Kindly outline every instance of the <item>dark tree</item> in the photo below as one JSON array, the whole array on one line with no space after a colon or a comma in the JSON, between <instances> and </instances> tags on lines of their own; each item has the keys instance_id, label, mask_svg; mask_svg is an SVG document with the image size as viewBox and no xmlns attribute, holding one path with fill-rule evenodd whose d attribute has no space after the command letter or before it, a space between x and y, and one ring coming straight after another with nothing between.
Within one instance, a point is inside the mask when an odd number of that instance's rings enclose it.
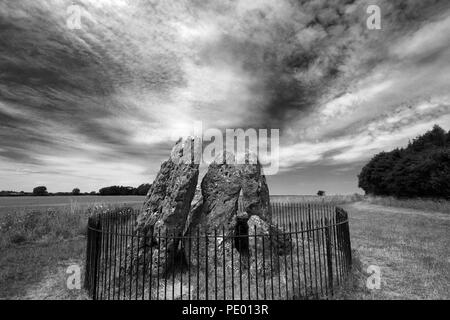
<instances>
[{"instance_id":1,"label":"dark tree","mask_svg":"<svg viewBox=\"0 0 450 320\"><path fill-rule=\"evenodd\" d=\"M325 191L321 190L320 189L317 193L318 196L324 196L325 195Z\"/></svg>"},{"instance_id":2,"label":"dark tree","mask_svg":"<svg viewBox=\"0 0 450 320\"><path fill-rule=\"evenodd\" d=\"M48 195L48 192L46 187L44 186L38 186L33 189L33 195L38 196L43 196Z\"/></svg>"},{"instance_id":3,"label":"dark tree","mask_svg":"<svg viewBox=\"0 0 450 320\"><path fill-rule=\"evenodd\" d=\"M135 193L135 188L131 187L119 186L112 186L108 187L105 187L100 189L99 191L100 195L134 195Z\"/></svg>"},{"instance_id":4,"label":"dark tree","mask_svg":"<svg viewBox=\"0 0 450 320\"><path fill-rule=\"evenodd\" d=\"M147 195L149 188L150 190L151 184L142 184L136 188L136 193L134 194L139 195Z\"/></svg>"},{"instance_id":5,"label":"dark tree","mask_svg":"<svg viewBox=\"0 0 450 320\"><path fill-rule=\"evenodd\" d=\"M72 190L72 194L75 195L80 195L80 189L79 188L75 188Z\"/></svg>"},{"instance_id":6,"label":"dark tree","mask_svg":"<svg viewBox=\"0 0 450 320\"><path fill-rule=\"evenodd\" d=\"M416 138L405 148L398 149L388 152L382 152L374 156L367 165L363 167L361 172L358 176L359 180L359 185L367 194L380 195L390 195L398 197L420 197L443 198L450 198L450 132L446 133L443 129L438 126L434 126L433 129L423 135Z\"/></svg>"}]
</instances>

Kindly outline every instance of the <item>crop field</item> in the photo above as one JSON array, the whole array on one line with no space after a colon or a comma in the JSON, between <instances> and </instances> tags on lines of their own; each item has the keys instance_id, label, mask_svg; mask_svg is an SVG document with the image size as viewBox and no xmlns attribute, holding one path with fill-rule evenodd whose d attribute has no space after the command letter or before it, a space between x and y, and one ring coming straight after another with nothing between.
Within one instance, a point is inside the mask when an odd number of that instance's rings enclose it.
<instances>
[{"instance_id":1,"label":"crop field","mask_svg":"<svg viewBox=\"0 0 450 320\"><path fill-rule=\"evenodd\" d=\"M90 206L102 204L128 204L137 205L141 204L145 198L144 196L45 196L41 197L29 196L24 196L22 197L0 197L0 215L7 213L35 210L42 210L60 208L67 207L65 208L81 207L86 208Z\"/></svg>"}]
</instances>

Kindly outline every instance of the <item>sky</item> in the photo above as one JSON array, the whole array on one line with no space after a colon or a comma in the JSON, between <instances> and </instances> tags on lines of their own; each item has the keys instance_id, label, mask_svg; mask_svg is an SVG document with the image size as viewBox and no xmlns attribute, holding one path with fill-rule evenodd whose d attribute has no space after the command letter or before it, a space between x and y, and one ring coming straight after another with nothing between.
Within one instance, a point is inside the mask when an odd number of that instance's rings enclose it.
<instances>
[{"instance_id":1,"label":"sky","mask_svg":"<svg viewBox=\"0 0 450 320\"><path fill-rule=\"evenodd\" d=\"M77 186L85 193L110 185L136 185L152 182L175 141L190 132L195 121L201 121L205 128L280 129L279 173L267 177L271 194L314 194L320 189L330 194L358 193L357 175L374 154L399 147L438 124L446 130L450 128L450 1L404 1L372 0L348 1L238 0L204 1L82 0L76 1L8 0L0 2L0 190L30 191L36 186L45 184L50 192L70 191ZM380 7L381 29L368 29L366 22L370 15L366 10L370 4ZM74 29L74 13L81 12L80 28Z\"/></svg>"}]
</instances>

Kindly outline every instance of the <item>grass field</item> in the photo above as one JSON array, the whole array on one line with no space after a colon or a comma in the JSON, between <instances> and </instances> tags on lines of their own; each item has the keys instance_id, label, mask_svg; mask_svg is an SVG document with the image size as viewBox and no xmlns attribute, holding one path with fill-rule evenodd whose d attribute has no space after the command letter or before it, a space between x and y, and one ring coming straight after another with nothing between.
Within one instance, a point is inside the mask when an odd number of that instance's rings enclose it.
<instances>
[{"instance_id":1,"label":"grass field","mask_svg":"<svg viewBox=\"0 0 450 320\"><path fill-rule=\"evenodd\" d=\"M381 205L390 207L394 207L414 209L426 211L433 211L445 213L450 214L450 201L446 200L441 200L419 199L397 199L393 197L377 197L369 196L371 197L366 197L366 201L372 204Z\"/></svg>"},{"instance_id":2,"label":"grass field","mask_svg":"<svg viewBox=\"0 0 450 320\"><path fill-rule=\"evenodd\" d=\"M127 205L133 205L133 206L142 204L145 198L144 196L46 196L40 197L24 196L22 197L0 197L0 215L9 213L20 212L35 210L44 211L48 209L54 209L58 208L62 211L70 210L73 208L82 209L86 209L92 206L104 204Z\"/></svg>"},{"instance_id":3,"label":"grass field","mask_svg":"<svg viewBox=\"0 0 450 320\"><path fill-rule=\"evenodd\" d=\"M352 246L354 253L354 277L345 289L341 291L337 298L348 299L450 299L450 215L441 210L449 203L429 204L430 209L422 210L407 209L406 207L417 206L418 202L402 203L403 207L374 204L373 200L364 200L360 195L319 197L311 196L273 196L271 201L309 201L339 204L349 212ZM61 204L61 199L55 203L40 203L15 206L2 204L5 211L0 216L0 299L18 298L23 299L82 299L87 297L79 290L70 291L66 287L66 268L72 264L83 265L85 250L85 230L87 216L95 210L111 210L122 207L123 200L101 206L84 203ZM376 265L381 268L382 282L380 290L369 290L364 286L368 276L366 272L368 265ZM134 200L129 206L139 208L142 202ZM96 200L103 197L92 197Z\"/></svg>"},{"instance_id":4,"label":"grass field","mask_svg":"<svg viewBox=\"0 0 450 320\"><path fill-rule=\"evenodd\" d=\"M352 248L356 251L355 278L348 291L343 294L342 298L361 299L450 299L450 215L430 211L399 208L376 205L365 202L358 202L353 204L343 205L349 214ZM379 266L381 270L381 289L369 290L364 286L368 276L367 269L369 265Z\"/></svg>"},{"instance_id":5,"label":"grass field","mask_svg":"<svg viewBox=\"0 0 450 320\"><path fill-rule=\"evenodd\" d=\"M76 238L61 240L53 242L43 242L29 243L18 245L12 245L1 249L0 262L1 269L0 276L0 299L77 299L84 296L84 293L79 290L72 291L67 289L66 284L66 270L70 265L75 264L82 265L84 260L85 248L85 238L81 236Z\"/></svg>"},{"instance_id":6,"label":"grass field","mask_svg":"<svg viewBox=\"0 0 450 320\"><path fill-rule=\"evenodd\" d=\"M291 202L312 203L310 202L319 203L323 203L336 205L340 204L351 203L363 200L364 196L354 193L356 194L344 195L328 195L319 197L314 195L271 195L270 197L271 201L275 202L279 201L280 202Z\"/></svg>"},{"instance_id":7,"label":"grass field","mask_svg":"<svg viewBox=\"0 0 450 320\"><path fill-rule=\"evenodd\" d=\"M9 212L0 216L0 299L13 298L46 298L71 299L83 297L83 293L79 290L69 291L66 287L66 268L75 263L82 267L84 262L86 249L86 228L88 216L94 213L120 209L125 206L115 204L93 205L80 205L41 207L38 203L38 207L16 208L11 208ZM126 206L136 209L140 207L140 203ZM43 294L42 290L47 290L47 294Z\"/></svg>"}]
</instances>

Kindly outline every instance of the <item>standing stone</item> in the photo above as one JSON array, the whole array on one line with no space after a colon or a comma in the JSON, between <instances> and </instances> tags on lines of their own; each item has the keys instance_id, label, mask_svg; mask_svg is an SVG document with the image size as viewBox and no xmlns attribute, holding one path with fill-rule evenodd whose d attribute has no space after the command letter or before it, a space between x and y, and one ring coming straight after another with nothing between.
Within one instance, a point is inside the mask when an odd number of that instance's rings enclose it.
<instances>
[{"instance_id":1,"label":"standing stone","mask_svg":"<svg viewBox=\"0 0 450 320\"><path fill-rule=\"evenodd\" d=\"M201 197L197 196L197 201L193 203L185 230L186 238L183 245L184 254L193 266L198 265L203 268L208 264L207 253L213 250L215 243L209 241L205 235L213 236L214 231L221 233L223 228L228 232L230 227L237 212L238 201L241 188L240 172L235 163L235 159L233 154L225 152L219 156L210 164L201 184ZM197 231L201 235L199 239L197 237Z\"/></svg>"},{"instance_id":2,"label":"standing stone","mask_svg":"<svg viewBox=\"0 0 450 320\"><path fill-rule=\"evenodd\" d=\"M223 158L219 157L210 165L206 174L202 181L201 186L203 201L203 205L201 221L201 227L208 232L224 227L228 229L230 223L237 212L239 196L241 189L241 178L239 169L236 165L234 155L225 151Z\"/></svg>"},{"instance_id":3,"label":"standing stone","mask_svg":"<svg viewBox=\"0 0 450 320\"><path fill-rule=\"evenodd\" d=\"M188 236L195 231L195 228L199 225L201 217L202 217L203 203L203 199L201 189L197 187L193 198L188 216L186 220L185 226L183 230L183 236Z\"/></svg>"},{"instance_id":4,"label":"standing stone","mask_svg":"<svg viewBox=\"0 0 450 320\"><path fill-rule=\"evenodd\" d=\"M273 254L278 255L284 255L290 252L292 248L292 242L288 234L279 229L275 226L268 222L263 220L257 216L252 216L247 220L249 239L249 253L255 252L255 246L258 252L263 252L262 247L262 237L256 237L259 235L264 236L265 246L265 251L272 250ZM269 248L271 245L272 249Z\"/></svg>"},{"instance_id":5,"label":"standing stone","mask_svg":"<svg viewBox=\"0 0 450 320\"><path fill-rule=\"evenodd\" d=\"M253 215L247 220L248 230L248 251L250 259L251 273L266 274L275 271L279 272L285 262L283 258L279 257L290 254L293 248L293 244L288 233L286 233L266 221L262 220L259 216ZM269 261L273 261L270 266Z\"/></svg>"},{"instance_id":6,"label":"standing stone","mask_svg":"<svg viewBox=\"0 0 450 320\"><path fill-rule=\"evenodd\" d=\"M247 151L246 154L247 163L240 165L242 184L242 200L245 211L250 215L256 215L267 222L271 221L271 212L269 191L264 174L262 172L262 167L256 155Z\"/></svg>"},{"instance_id":7,"label":"standing stone","mask_svg":"<svg viewBox=\"0 0 450 320\"><path fill-rule=\"evenodd\" d=\"M137 220L136 230L140 235L144 234L149 237L147 242L139 245L145 250L150 246L156 247L153 251L154 256L158 255L160 260L160 264L169 265L171 264L161 260L166 258L169 262L173 260L178 246L178 240L170 237L174 235L179 236L183 233L198 180L199 170L199 158L201 144L195 142L195 138L190 137L185 139L180 139L173 148L169 159L162 164L159 172L148 193L141 212ZM169 235L168 239L165 235Z\"/></svg>"},{"instance_id":8,"label":"standing stone","mask_svg":"<svg viewBox=\"0 0 450 320\"><path fill-rule=\"evenodd\" d=\"M262 172L261 165L254 154L247 151L246 157L253 157L252 161L242 164L236 163L235 155L229 152L225 152L216 158L209 166L208 170L201 183L201 195L195 197L199 199L193 203L185 230L192 230L198 227L207 232L211 232L215 229L219 230L224 227L228 232L238 211L238 202L241 191L242 195L243 208L248 216L255 215L270 223L271 216L271 212L268 185Z\"/></svg>"}]
</instances>

